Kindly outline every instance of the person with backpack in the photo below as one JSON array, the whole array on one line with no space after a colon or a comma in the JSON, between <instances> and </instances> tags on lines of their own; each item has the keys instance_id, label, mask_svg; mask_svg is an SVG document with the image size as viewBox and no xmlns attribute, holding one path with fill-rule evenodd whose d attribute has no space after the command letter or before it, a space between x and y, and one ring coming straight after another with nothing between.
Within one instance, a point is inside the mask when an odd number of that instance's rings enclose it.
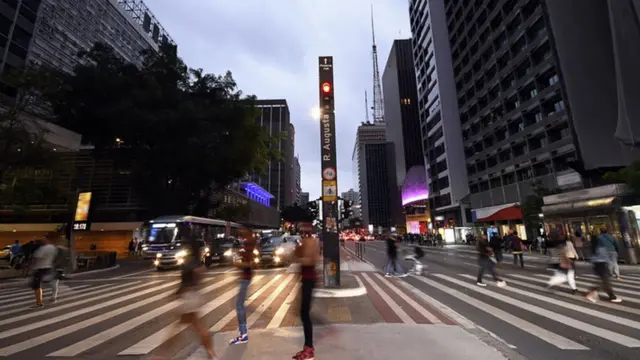
<instances>
[{"instance_id":1,"label":"person with backpack","mask_svg":"<svg viewBox=\"0 0 640 360\"><path fill-rule=\"evenodd\" d=\"M620 303L622 300L614 294L610 281L609 262L610 258L608 253L608 249L605 238L605 237L595 235L592 236L591 245L592 255L590 259L593 264L594 271L601 280L600 288L607 293L610 302ZM598 300L598 287L594 287L586 294L586 298L590 301L595 302ZM602 234L604 229L600 229Z\"/></svg>"},{"instance_id":2,"label":"person with backpack","mask_svg":"<svg viewBox=\"0 0 640 360\"><path fill-rule=\"evenodd\" d=\"M513 255L513 263L515 267L517 264L517 260L519 259L521 268L524 268L523 253L525 249L525 245L523 243L522 239L518 237L516 233L512 230L509 237L509 245Z\"/></svg>"},{"instance_id":3,"label":"person with backpack","mask_svg":"<svg viewBox=\"0 0 640 360\"><path fill-rule=\"evenodd\" d=\"M617 280L621 280L620 272L618 262L619 248L616 239L610 234L606 228L600 228L600 234L598 237L601 246L605 248L607 253L608 259L608 266L610 275L616 275Z\"/></svg>"},{"instance_id":4,"label":"person with backpack","mask_svg":"<svg viewBox=\"0 0 640 360\"><path fill-rule=\"evenodd\" d=\"M485 270L489 270L493 278L496 282L499 287L503 287L506 286L506 282L499 277L496 272L495 267L495 263L491 257L493 253L492 248L489 243L487 238L484 234L477 242L478 261L479 269L477 279L477 286L486 286L482 280Z\"/></svg>"}]
</instances>

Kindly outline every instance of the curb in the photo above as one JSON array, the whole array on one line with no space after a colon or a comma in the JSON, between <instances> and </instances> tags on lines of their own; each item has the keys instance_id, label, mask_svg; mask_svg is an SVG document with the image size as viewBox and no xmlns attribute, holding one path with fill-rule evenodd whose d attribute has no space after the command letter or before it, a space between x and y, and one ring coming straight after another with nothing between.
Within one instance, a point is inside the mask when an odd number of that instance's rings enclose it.
<instances>
[{"instance_id":1,"label":"curb","mask_svg":"<svg viewBox=\"0 0 640 360\"><path fill-rule=\"evenodd\" d=\"M315 289L313 293L313 297L320 298L342 298L355 297L362 296L367 294L366 288L360 279L356 276L355 278L359 285L357 288L343 289Z\"/></svg>"},{"instance_id":2,"label":"curb","mask_svg":"<svg viewBox=\"0 0 640 360\"><path fill-rule=\"evenodd\" d=\"M67 278L72 279L76 277L82 276L86 274L92 274L104 272L114 270L120 268L120 264L117 264L113 266L108 268L94 270L78 273L70 274L66 276Z\"/></svg>"}]
</instances>

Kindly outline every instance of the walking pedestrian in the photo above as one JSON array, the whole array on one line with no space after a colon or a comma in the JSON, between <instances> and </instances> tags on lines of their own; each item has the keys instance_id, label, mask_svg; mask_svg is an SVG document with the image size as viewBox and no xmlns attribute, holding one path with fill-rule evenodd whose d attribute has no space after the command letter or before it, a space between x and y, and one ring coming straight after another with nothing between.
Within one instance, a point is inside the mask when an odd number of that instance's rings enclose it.
<instances>
[{"instance_id":1,"label":"walking pedestrian","mask_svg":"<svg viewBox=\"0 0 640 360\"><path fill-rule=\"evenodd\" d=\"M302 284L301 289L301 297L300 316L303 324L304 340L303 350L295 354L292 358L296 360L314 360L313 329L310 314L313 290L317 281L316 266L319 260L319 248L317 239L312 235L313 227L312 223L304 223L299 225L301 238L301 245L295 250L300 264L301 280Z\"/></svg>"},{"instance_id":2,"label":"walking pedestrian","mask_svg":"<svg viewBox=\"0 0 640 360\"><path fill-rule=\"evenodd\" d=\"M52 292L51 302L56 302L58 291L58 281L55 277L54 263L58 253L58 249L52 244L48 235L43 240L41 246L32 254L31 269L32 271L31 286L35 293L36 304L31 308L40 308L44 306L43 301L43 293L42 284L47 283L50 285Z\"/></svg>"},{"instance_id":3,"label":"walking pedestrian","mask_svg":"<svg viewBox=\"0 0 640 360\"><path fill-rule=\"evenodd\" d=\"M575 234L574 241L574 245L576 252L577 256L577 260L585 260L584 247L584 238L581 231L580 230L576 230L574 236Z\"/></svg>"},{"instance_id":4,"label":"walking pedestrian","mask_svg":"<svg viewBox=\"0 0 640 360\"><path fill-rule=\"evenodd\" d=\"M479 269L477 279L477 285L482 286L487 286L482 282L483 275L485 270L489 270L493 278L496 282L499 287L504 287L507 283L497 275L495 267L495 263L491 257L492 253L492 249L490 245L486 236L482 235L477 242L478 260Z\"/></svg>"},{"instance_id":5,"label":"walking pedestrian","mask_svg":"<svg viewBox=\"0 0 640 360\"><path fill-rule=\"evenodd\" d=\"M560 259L559 267L555 271L553 276L548 280L548 287L559 285L565 282L568 282L573 294L578 292L575 280L575 259L577 256L573 243L567 239L566 243L559 253Z\"/></svg>"},{"instance_id":6,"label":"walking pedestrian","mask_svg":"<svg viewBox=\"0 0 640 360\"><path fill-rule=\"evenodd\" d=\"M489 244L490 244L491 249L493 252L497 265L500 266L503 258L502 247L503 242L497 232L494 232L491 236Z\"/></svg>"},{"instance_id":7,"label":"walking pedestrian","mask_svg":"<svg viewBox=\"0 0 640 360\"><path fill-rule=\"evenodd\" d=\"M619 267L618 262L619 248L616 239L609 233L607 229L603 227L600 230L600 235L598 236L598 240L601 241L602 246L606 249L608 258L608 263L609 271L610 275L616 275L617 280L621 280Z\"/></svg>"},{"instance_id":8,"label":"walking pedestrian","mask_svg":"<svg viewBox=\"0 0 640 360\"><path fill-rule=\"evenodd\" d=\"M181 303L178 311L180 315L180 321L174 326L178 329L183 324L188 324L193 328L200 338L201 342L207 353L208 359L213 360L217 360L212 338L200 319L199 309L203 302L198 288L200 284L201 273L206 269L201 263L200 250L200 245L192 230L183 236L182 241L187 247L185 260L182 266L181 279L181 283L176 294ZM171 350L179 337L171 336L159 347L158 353L167 353ZM161 356L155 356L151 358L156 360L168 358ZM168 334L175 333L173 331Z\"/></svg>"},{"instance_id":9,"label":"walking pedestrian","mask_svg":"<svg viewBox=\"0 0 640 360\"><path fill-rule=\"evenodd\" d=\"M240 259L236 264L241 270L241 275L239 283L239 291L236 300L236 308L239 330L239 335L230 341L230 345L248 343L248 334L245 303L246 301L248 289L253 275L253 267L252 263L253 253L256 245L256 241L254 237L249 237L244 241L244 245L240 252Z\"/></svg>"},{"instance_id":10,"label":"walking pedestrian","mask_svg":"<svg viewBox=\"0 0 640 360\"><path fill-rule=\"evenodd\" d=\"M591 260L593 264L594 272L601 278L601 286L592 288L586 295L586 298L595 303L598 299L598 288L600 288L607 293L610 302L618 303L622 301L621 299L614 294L610 281L609 261L610 257L609 256L605 238L604 237L593 235L591 241L592 251Z\"/></svg>"},{"instance_id":11,"label":"walking pedestrian","mask_svg":"<svg viewBox=\"0 0 640 360\"><path fill-rule=\"evenodd\" d=\"M523 253L525 249L522 239L518 237L516 233L512 229L509 239L510 244L509 245L512 251L513 257L513 263L515 267L517 264L517 260L519 259L521 268L524 268Z\"/></svg>"},{"instance_id":12,"label":"walking pedestrian","mask_svg":"<svg viewBox=\"0 0 640 360\"><path fill-rule=\"evenodd\" d=\"M385 277L392 277L392 270L394 275L405 273L397 260L398 254L399 239L393 234L389 235L386 241L387 245L387 249L388 261L385 267Z\"/></svg>"}]
</instances>

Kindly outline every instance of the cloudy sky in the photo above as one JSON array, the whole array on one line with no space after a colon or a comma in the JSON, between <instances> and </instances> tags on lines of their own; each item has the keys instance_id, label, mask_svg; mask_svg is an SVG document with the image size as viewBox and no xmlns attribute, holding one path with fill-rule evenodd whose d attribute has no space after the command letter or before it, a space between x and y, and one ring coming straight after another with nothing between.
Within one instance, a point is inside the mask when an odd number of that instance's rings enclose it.
<instances>
[{"instance_id":1,"label":"cloudy sky","mask_svg":"<svg viewBox=\"0 0 640 360\"><path fill-rule=\"evenodd\" d=\"M320 147L319 124L311 118L311 109L318 104L318 56L334 56L334 62L339 192L353 188L353 172L351 158L357 125L365 119L364 90L368 92L371 107L372 80L370 6L373 5L380 67L382 73L393 39L410 37L407 0L152 0L144 0L178 45L180 56L191 66L216 74L231 70L242 91L264 99L286 99L290 108L291 120L296 130L295 148L301 162L303 191L310 192L312 198L319 197L321 190Z\"/></svg>"}]
</instances>

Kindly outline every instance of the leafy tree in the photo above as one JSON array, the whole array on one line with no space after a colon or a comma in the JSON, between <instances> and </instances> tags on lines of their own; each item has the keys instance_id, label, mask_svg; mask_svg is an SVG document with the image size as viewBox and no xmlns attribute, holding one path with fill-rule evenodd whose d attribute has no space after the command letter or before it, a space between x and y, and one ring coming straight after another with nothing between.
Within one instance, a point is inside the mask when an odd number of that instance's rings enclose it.
<instances>
[{"instance_id":1,"label":"leafy tree","mask_svg":"<svg viewBox=\"0 0 640 360\"><path fill-rule=\"evenodd\" d=\"M163 44L158 52L150 51L146 53L143 65L139 68L120 59L109 46L97 43L90 51L80 54L83 61L76 66L73 74L57 74L58 83L47 92L47 98L51 103L60 125L82 134L84 141L93 145L98 150L110 149L124 158L133 159L133 176L136 190L153 215L173 213L188 213L204 216L210 211L212 193L222 190L234 181L252 172L263 172L269 160L280 157L273 143L279 138L271 138L265 130L256 123L257 111L254 96L246 96L239 90L230 72L220 76L205 73L200 69L191 69L178 57L175 47ZM120 149L114 149L117 138Z\"/></svg>"},{"instance_id":2,"label":"leafy tree","mask_svg":"<svg viewBox=\"0 0 640 360\"><path fill-rule=\"evenodd\" d=\"M297 203L290 206L285 207L281 212L281 216L284 221L294 223L312 221L313 217L310 212L308 208L300 207Z\"/></svg>"},{"instance_id":3,"label":"leafy tree","mask_svg":"<svg viewBox=\"0 0 640 360\"><path fill-rule=\"evenodd\" d=\"M233 222L237 222L245 220L249 217L250 213L250 208L248 204L226 204L218 206L215 212L215 217L222 220Z\"/></svg>"},{"instance_id":4,"label":"leafy tree","mask_svg":"<svg viewBox=\"0 0 640 360\"><path fill-rule=\"evenodd\" d=\"M46 138L49 133L45 122L32 114L42 110L40 90L50 85L51 79L48 73L33 68L25 69L15 70L2 76L2 82L16 89L16 97L10 101L5 101L0 110L0 203L11 206L13 210L26 210L29 205L38 202L54 201L61 194L54 179L61 165L57 155L51 146L47 144Z\"/></svg>"},{"instance_id":5,"label":"leafy tree","mask_svg":"<svg viewBox=\"0 0 640 360\"><path fill-rule=\"evenodd\" d=\"M608 181L615 182L624 183L628 185L636 194L640 195L640 161L639 161L616 172L610 172L604 175L604 179Z\"/></svg>"},{"instance_id":6,"label":"leafy tree","mask_svg":"<svg viewBox=\"0 0 640 360\"><path fill-rule=\"evenodd\" d=\"M543 196L553 195L551 194L558 193L545 187L539 182L535 182L532 186L533 193L525 198L521 205L524 221L527 228L528 238L535 239L535 231L543 225L543 220L539 215L542 211L542 207L544 204Z\"/></svg>"}]
</instances>

